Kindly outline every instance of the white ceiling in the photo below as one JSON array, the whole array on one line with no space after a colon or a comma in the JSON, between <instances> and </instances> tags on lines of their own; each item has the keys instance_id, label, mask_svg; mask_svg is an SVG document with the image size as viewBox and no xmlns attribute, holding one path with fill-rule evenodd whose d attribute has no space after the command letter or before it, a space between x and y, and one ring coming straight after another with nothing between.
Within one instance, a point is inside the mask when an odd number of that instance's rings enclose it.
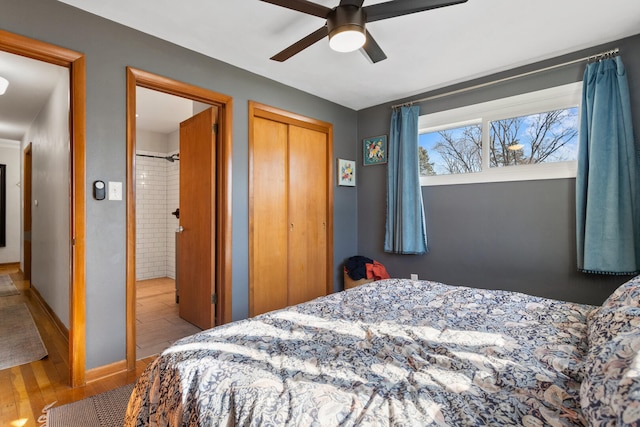
<instances>
[{"instance_id":1,"label":"white ceiling","mask_svg":"<svg viewBox=\"0 0 640 427\"><path fill-rule=\"evenodd\" d=\"M193 101L187 99L140 87L136 87L136 92L136 128L166 134L179 130L181 122L189 118L193 115Z\"/></svg>"},{"instance_id":2,"label":"white ceiling","mask_svg":"<svg viewBox=\"0 0 640 427\"><path fill-rule=\"evenodd\" d=\"M20 141L23 137L25 132L43 107L55 86L61 78L66 78L69 72L66 68L0 51L0 75L9 81L9 85L5 94L0 96L0 139L12 141Z\"/></svg>"},{"instance_id":3,"label":"white ceiling","mask_svg":"<svg viewBox=\"0 0 640 427\"><path fill-rule=\"evenodd\" d=\"M357 110L564 54L640 33L640 0L470 0L466 3L371 23L367 28L388 56L386 60L372 65L360 52L338 53L331 51L325 38L282 64L269 60L271 56L324 25L324 20L257 0L190 0L186 2L171 0L60 0L66 3L307 92ZM335 7L339 0L314 0L321 5ZM364 6L382 2L378 0L365 0Z\"/></svg>"},{"instance_id":4,"label":"white ceiling","mask_svg":"<svg viewBox=\"0 0 640 427\"><path fill-rule=\"evenodd\" d=\"M63 67L5 52L0 50L0 76L4 77L10 82L6 93L0 97L0 144L18 145L33 121L41 111L53 90L61 79L68 79L68 70ZM151 90L138 87L136 100L138 117L136 121L138 128L166 134L178 130L180 122L193 115L193 101Z\"/></svg>"},{"instance_id":5,"label":"white ceiling","mask_svg":"<svg viewBox=\"0 0 640 427\"><path fill-rule=\"evenodd\" d=\"M104 0L100 2L85 0L62 0L67 3L261 75L356 110L402 98L640 33L640 0L470 0L463 4L371 23L368 28L389 58L373 65L359 52L344 54L331 51L325 39L283 63L268 60L271 56L323 25L324 20L255 0L190 0L188 6L174 0ZM0 140L19 140L44 104L57 80L68 72L64 68L0 51L0 75L10 80L9 90L0 99ZM138 97L138 127L164 133L169 129L175 130L183 114L173 112L191 108L190 103L180 98L143 90ZM334 7L339 0L315 0L328 7ZM380 3L380 0L365 0L364 5Z\"/></svg>"}]
</instances>

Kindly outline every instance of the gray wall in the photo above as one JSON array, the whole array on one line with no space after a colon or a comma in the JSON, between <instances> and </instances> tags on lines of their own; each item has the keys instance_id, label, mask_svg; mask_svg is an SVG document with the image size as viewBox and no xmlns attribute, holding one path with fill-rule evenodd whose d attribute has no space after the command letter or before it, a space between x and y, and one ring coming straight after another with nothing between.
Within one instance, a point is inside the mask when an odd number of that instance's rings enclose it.
<instances>
[{"instance_id":1,"label":"gray wall","mask_svg":"<svg viewBox=\"0 0 640 427\"><path fill-rule=\"evenodd\" d=\"M55 70L59 73L59 81L42 109L34 120L22 142L22 151L30 142L32 146L32 196L33 202L31 206L32 217L31 252L31 285L38 291L65 326L69 327L70 244L69 240L70 230L69 182L70 178L69 121L69 70L61 68Z\"/></svg>"},{"instance_id":2,"label":"gray wall","mask_svg":"<svg viewBox=\"0 0 640 427\"><path fill-rule=\"evenodd\" d=\"M575 179L567 179L422 187L427 223L429 253L421 256L388 254L383 251L386 209L386 166L359 167L358 190L358 253L383 262L392 276L409 277L411 273L418 273L420 278L473 287L506 289L571 301L600 304L613 289L630 277L624 276L589 275L576 272L575 225ZM444 110L582 80L585 61L578 64L420 104L421 114ZM569 61L619 47L628 73L636 133L640 132L640 45L640 35L561 57L429 93L418 94L413 99L434 95ZM389 133L391 106L412 99L408 98L358 111L358 137L360 141L366 137ZM362 165L362 152L358 149L358 164Z\"/></svg>"},{"instance_id":3,"label":"gray wall","mask_svg":"<svg viewBox=\"0 0 640 427\"><path fill-rule=\"evenodd\" d=\"M169 147L169 134L165 134L158 132L141 129L136 129L136 151L146 151L162 153L167 153L171 151Z\"/></svg>"},{"instance_id":4,"label":"gray wall","mask_svg":"<svg viewBox=\"0 0 640 427\"><path fill-rule=\"evenodd\" d=\"M87 62L87 184L97 180L126 182L125 67L130 66L216 91L233 97L232 211L233 215L232 245L233 269L233 320L248 317L248 101L253 100L332 123L334 127L334 157L355 158L357 149L352 142L357 139L356 112L275 82L114 23L52 0L0 0L0 28L12 32L85 53ZM86 190L87 238L86 244L87 270L86 276L87 288L87 369L125 359L125 275L126 211L125 202L93 200L89 185ZM354 189L338 187L334 190L335 279L341 279L340 265L343 259L356 252L357 226Z\"/></svg>"}]
</instances>

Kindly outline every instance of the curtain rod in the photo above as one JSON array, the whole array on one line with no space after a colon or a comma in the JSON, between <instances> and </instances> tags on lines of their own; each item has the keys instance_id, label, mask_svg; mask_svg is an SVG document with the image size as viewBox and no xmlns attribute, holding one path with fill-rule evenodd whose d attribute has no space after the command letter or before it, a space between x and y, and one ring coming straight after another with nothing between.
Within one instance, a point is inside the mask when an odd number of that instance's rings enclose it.
<instances>
[{"instance_id":1,"label":"curtain rod","mask_svg":"<svg viewBox=\"0 0 640 427\"><path fill-rule=\"evenodd\" d=\"M615 56L619 54L619 48L614 48L614 49L597 54L558 64L508 77L484 83L479 84L440 94L430 96L410 101L401 104L391 105L392 110L403 106L409 106L414 104L441 98L465 92L490 86L512 80L547 71L554 69L563 67L585 61L590 62L597 61Z\"/></svg>"}]
</instances>

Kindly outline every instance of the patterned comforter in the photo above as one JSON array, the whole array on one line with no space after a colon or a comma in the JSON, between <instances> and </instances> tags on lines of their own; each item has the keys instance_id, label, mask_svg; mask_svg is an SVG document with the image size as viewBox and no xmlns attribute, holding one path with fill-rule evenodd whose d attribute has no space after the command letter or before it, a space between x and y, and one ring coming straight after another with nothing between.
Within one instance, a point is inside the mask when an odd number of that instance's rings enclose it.
<instances>
[{"instance_id":1,"label":"patterned comforter","mask_svg":"<svg viewBox=\"0 0 640 427\"><path fill-rule=\"evenodd\" d=\"M391 279L372 283L292 307L211 329L178 341L145 369L134 390L126 413L125 426L208 426L231 425L257 426L416 425L453 426L499 425L554 426L586 425L580 406L580 388L587 345L586 317L595 307L509 292L450 286L434 282Z\"/></svg>"}]
</instances>

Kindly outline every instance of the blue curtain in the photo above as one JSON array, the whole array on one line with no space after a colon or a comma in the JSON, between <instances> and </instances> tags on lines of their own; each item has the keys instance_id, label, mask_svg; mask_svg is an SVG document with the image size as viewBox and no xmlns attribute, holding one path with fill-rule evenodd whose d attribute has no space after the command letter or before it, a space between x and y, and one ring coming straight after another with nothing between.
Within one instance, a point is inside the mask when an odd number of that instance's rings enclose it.
<instances>
[{"instance_id":1,"label":"blue curtain","mask_svg":"<svg viewBox=\"0 0 640 427\"><path fill-rule=\"evenodd\" d=\"M588 64L583 78L583 98L576 183L576 213L578 270L589 273L614 274L636 274L640 269L640 201L638 176L638 154L633 134L628 83L622 60L619 56Z\"/></svg>"},{"instance_id":2,"label":"blue curtain","mask_svg":"<svg viewBox=\"0 0 640 427\"><path fill-rule=\"evenodd\" d=\"M419 179L418 138L418 124L419 106L395 108L392 113L388 152L387 209L385 244L384 251L402 254L423 254L427 252L427 244L426 229L422 195Z\"/></svg>"}]
</instances>

